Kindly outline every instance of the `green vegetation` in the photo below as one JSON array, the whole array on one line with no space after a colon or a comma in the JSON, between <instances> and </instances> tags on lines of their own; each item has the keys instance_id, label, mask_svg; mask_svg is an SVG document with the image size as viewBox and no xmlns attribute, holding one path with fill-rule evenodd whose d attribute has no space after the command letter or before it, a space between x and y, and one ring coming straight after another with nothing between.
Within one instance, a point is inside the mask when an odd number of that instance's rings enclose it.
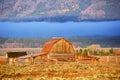
<instances>
[{"instance_id":1,"label":"green vegetation","mask_svg":"<svg viewBox=\"0 0 120 80\"><path fill-rule=\"evenodd\" d=\"M88 55L88 50L86 48L83 53L84 55Z\"/></svg>"},{"instance_id":2,"label":"green vegetation","mask_svg":"<svg viewBox=\"0 0 120 80\"><path fill-rule=\"evenodd\" d=\"M110 55L114 55L114 51L112 47L109 51Z\"/></svg>"},{"instance_id":3,"label":"green vegetation","mask_svg":"<svg viewBox=\"0 0 120 80\"><path fill-rule=\"evenodd\" d=\"M115 54L113 48L112 48L106 52L105 50L95 50L93 51L89 49L80 49L78 50L77 48L76 53L81 54L88 55L101 56L114 56Z\"/></svg>"},{"instance_id":4,"label":"green vegetation","mask_svg":"<svg viewBox=\"0 0 120 80\"><path fill-rule=\"evenodd\" d=\"M81 50L80 48L79 53L82 53L82 49Z\"/></svg>"},{"instance_id":5,"label":"green vegetation","mask_svg":"<svg viewBox=\"0 0 120 80\"><path fill-rule=\"evenodd\" d=\"M79 53L78 49L77 51L76 49L76 53Z\"/></svg>"}]
</instances>

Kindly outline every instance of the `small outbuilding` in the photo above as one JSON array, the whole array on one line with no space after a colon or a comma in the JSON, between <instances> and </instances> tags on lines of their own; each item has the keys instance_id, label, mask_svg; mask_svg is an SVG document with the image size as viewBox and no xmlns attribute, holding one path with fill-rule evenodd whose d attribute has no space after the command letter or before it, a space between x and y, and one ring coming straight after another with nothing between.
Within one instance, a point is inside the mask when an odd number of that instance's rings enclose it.
<instances>
[{"instance_id":1,"label":"small outbuilding","mask_svg":"<svg viewBox=\"0 0 120 80\"><path fill-rule=\"evenodd\" d=\"M18 57L27 55L27 53L25 52L7 52L6 56L8 60L8 62L11 66L11 64L15 64L18 63Z\"/></svg>"}]
</instances>

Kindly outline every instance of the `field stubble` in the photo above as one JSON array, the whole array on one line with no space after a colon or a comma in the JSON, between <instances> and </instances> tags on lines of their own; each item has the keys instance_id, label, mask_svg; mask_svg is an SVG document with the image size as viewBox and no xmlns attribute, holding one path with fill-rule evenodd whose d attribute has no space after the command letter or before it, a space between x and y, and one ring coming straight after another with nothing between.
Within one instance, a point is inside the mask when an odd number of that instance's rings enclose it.
<instances>
[{"instance_id":1,"label":"field stubble","mask_svg":"<svg viewBox=\"0 0 120 80\"><path fill-rule=\"evenodd\" d=\"M0 66L0 79L5 80L64 80L62 79L67 80L104 80L102 79L107 80L120 80L120 64L80 64L74 63L70 63L68 64L52 64L54 65L46 64L42 64L26 65L11 65L13 66L8 65L4 65Z\"/></svg>"}]
</instances>

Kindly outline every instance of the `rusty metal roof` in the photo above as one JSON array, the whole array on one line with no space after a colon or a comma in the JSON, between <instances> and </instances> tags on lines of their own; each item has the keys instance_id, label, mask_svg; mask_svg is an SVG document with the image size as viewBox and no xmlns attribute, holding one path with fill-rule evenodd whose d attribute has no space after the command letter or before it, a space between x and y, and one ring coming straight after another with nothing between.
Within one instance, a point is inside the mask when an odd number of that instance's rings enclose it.
<instances>
[{"instance_id":1,"label":"rusty metal roof","mask_svg":"<svg viewBox=\"0 0 120 80\"><path fill-rule=\"evenodd\" d=\"M23 59L28 58L35 57L47 54L48 53L36 53L38 54L28 55L27 55L19 57L19 58Z\"/></svg>"},{"instance_id":2,"label":"rusty metal roof","mask_svg":"<svg viewBox=\"0 0 120 80\"><path fill-rule=\"evenodd\" d=\"M10 58L18 57L27 55L27 53L25 52L7 52L7 57Z\"/></svg>"},{"instance_id":3,"label":"rusty metal roof","mask_svg":"<svg viewBox=\"0 0 120 80\"><path fill-rule=\"evenodd\" d=\"M53 38L48 41L50 42L45 43L44 48L43 46L42 52L46 52L49 53L52 48L54 44L62 39L65 39L63 38Z\"/></svg>"}]
</instances>

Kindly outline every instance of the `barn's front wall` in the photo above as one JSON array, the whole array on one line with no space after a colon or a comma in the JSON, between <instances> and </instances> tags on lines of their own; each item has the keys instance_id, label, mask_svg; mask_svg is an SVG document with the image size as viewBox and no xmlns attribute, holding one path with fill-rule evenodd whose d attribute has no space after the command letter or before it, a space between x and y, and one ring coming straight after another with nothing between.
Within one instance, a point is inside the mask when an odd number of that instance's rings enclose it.
<instances>
[{"instance_id":1,"label":"barn's front wall","mask_svg":"<svg viewBox=\"0 0 120 80\"><path fill-rule=\"evenodd\" d=\"M57 59L59 61L71 61L72 60L73 61L75 57L74 52L75 52L73 47L71 43L70 43L66 40L64 39L62 39L60 40L54 44L48 55L49 55L49 59Z\"/></svg>"},{"instance_id":2,"label":"barn's front wall","mask_svg":"<svg viewBox=\"0 0 120 80\"><path fill-rule=\"evenodd\" d=\"M55 43L52 48L50 52L51 53L61 53L59 54L66 53L64 54L69 53L74 53L75 52L71 44L67 41L63 39L61 39L61 40Z\"/></svg>"},{"instance_id":3,"label":"barn's front wall","mask_svg":"<svg viewBox=\"0 0 120 80\"><path fill-rule=\"evenodd\" d=\"M40 63L44 61L47 61L49 59L49 55L48 54L45 54L41 55L34 57L34 63Z\"/></svg>"}]
</instances>

